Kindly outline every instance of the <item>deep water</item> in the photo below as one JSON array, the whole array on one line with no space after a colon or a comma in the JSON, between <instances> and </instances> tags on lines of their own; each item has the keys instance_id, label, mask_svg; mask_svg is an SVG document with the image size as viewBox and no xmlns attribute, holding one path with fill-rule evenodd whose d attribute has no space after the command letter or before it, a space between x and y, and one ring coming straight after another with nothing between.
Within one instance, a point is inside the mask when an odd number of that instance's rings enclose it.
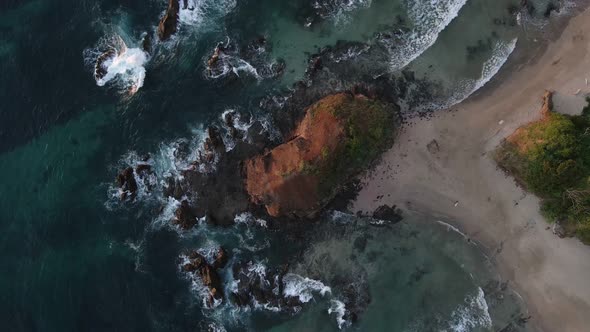
<instances>
[{"instance_id":1,"label":"deep water","mask_svg":"<svg viewBox=\"0 0 590 332\"><path fill-rule=\"evenodd\" d=\"M183 138L194 150L201 142L206 125L221 123L221 113L231 109L263 121L276 141L280 137L268 111L260 102L271 96L284 96L297 80L304 80L311 55L324 50L339 72L334 73L350 80L387 75L409 75L429 86L428 93L412 87L398 98L404 113L444 108L462 100L491 80L519 44L533 43L552 20L542 17L548 0L535 0L536 12L510 12L521 0L350 0L344 1L188 0L195 9L181 12L178 33L169 41L157 44L146 58L124 57L139 51L144 34L153 35L166 6L166 0L13 0L0 2L0 255L0 320L6 331L178 331L213 330L332 331L340 328L363 331L496 331L527 313L512 291L502 286L490 263L476 245L427 216L409 214L402 223L381 228L349 215L328 213L318 222L295 230L266 228L252 219L226 229L202 224L192 232L182 232L169 223L174 204L154 194L140 194L135 203L123 204L113 197L113 180L120 168L137 161L140 155L151 153L157 175L174 174L184 165L173 152ZM239 309L227 303L213 309L203 308L199 285L178 269L184 250L214 248L220 244L229 250L232 262L243 259L267 267L289 262L294 274L321 282L330 292L309 291L310 299L298 314L276 313L263 308ZM338 319L343 297L341 275L354 276L370 299L356 322ZM128 51L121 56L120 75L99 86L93 76L95 58L109 46ZM219 42L244 50L263 35L267 42L263 50L231 54L223 71L212 76L206 69L207 60ZM273 71L281 62L286 64L281 76ZM229 288L232 276L227 270L223 276ZM559 15L568 15L565 3ZM338 46L332 53L324 48Z\"/></svg>"}]
</instances>

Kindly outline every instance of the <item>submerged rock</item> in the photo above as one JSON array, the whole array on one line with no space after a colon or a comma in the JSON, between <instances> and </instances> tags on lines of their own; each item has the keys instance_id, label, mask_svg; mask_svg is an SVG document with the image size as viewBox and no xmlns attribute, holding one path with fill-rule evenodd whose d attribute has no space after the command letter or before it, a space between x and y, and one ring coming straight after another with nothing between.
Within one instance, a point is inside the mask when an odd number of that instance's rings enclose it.
<instances>
[{"instance_id":1,"label":"submerged rock","mask_svg":"<svg viewBox=\"0 0 590 332\"><path fill-rule=\"evenodd\" d=\"M138 186L135 178L133 168L129 167L119 173L116 180L119 187L121 191L120 198L122 200L126 200L127 198L134 199L137 193Z\"/></svg>"},{"instance_id":2,"label":"submerged rock","mask_svg":"<svg viewBox=\"0 0 590 332\"><path fill-rule=\"evenodd\" d=\"M383 206L381 206L375 210L372 217L375 219L384 220L389 221L393 223L396 223L402 220L403 218L401 214L401 210L397 209L395 205L393 206L381 205Z\"/></svg>"},{"instance_id":3,"label":"submerged rock","mask_svg":"<svg viewBox=\"0 0 590 332\"><path fill-rule=\"evenodd\" d=\"M177 0L168 0L168 7L165 14L161 19L158 26L157 33L160 40L164 41L170 38L177 30L179 10L180 10L179 1Z\"/></svg>"},{"instance_id":4,"label":"submerged rock","mask_svg":"<svg viewBox=\"0 0 590 332\"><path fill-rule=\"evenodd\" d=\"M394 105L370 99L362 95L354 95L342 93L326 97L309 107L303 120L296 129L290 140L265 154L245 161L244 172L246 176L246 189L254 203L264 205L269 215L276 217L283 216L312 217L338 192L343 184L369 164L391 143L396 127L396 109Z\"/></svg>"}]
</instances>

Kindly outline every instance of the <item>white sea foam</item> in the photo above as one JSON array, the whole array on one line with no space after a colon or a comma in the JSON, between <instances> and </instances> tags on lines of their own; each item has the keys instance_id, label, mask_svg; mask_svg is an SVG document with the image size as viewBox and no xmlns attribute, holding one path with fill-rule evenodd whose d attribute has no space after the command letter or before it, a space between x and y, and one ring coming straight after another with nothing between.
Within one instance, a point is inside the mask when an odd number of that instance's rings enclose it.
<instances>
[{"instance_id":1,"label":"white sea foam","mask_svg":"<svg viewBox=\"0 0 590 332\"><path fill-rule=\"evenodd\" d=\"M367 8L371 6L373 0L343 0L339 1L327 0L315 0L312 5L316 9L321 11L323 18L328 19L332 19L336 25L341 25L346 24L350 22L351 17L350 13L359 9L363 8Z\"/></svg>"},{"instance_id":2,"label":"white sea foam","mask_svg":"<svg viewBox=\"0 0 590 332\"><path fill-rule=\"evenodd\" d=\"M103 77L95 77L97 86L104 86L108 83L132 94L136 92L143 86L146 75L145 66L150 58L144 51L139 48L129 48L123 38L117 34L112 35L114 36L101 39L96 48L84 50L84 60L88 66L94 68L100 57L105 56L106 58L100 65L106 72ZM107 49L112 54L104 54Z\"/></svg>"},{"instance_id":3,"label":"white sea foam","mask_svg":"<svg viewBox=\"0 0 590 332\"><path fill-rule=\"evenodd\" d=\"M181 24L196 26L202 27L204 22L208 19L214 19L229 13L236 6L237 2L236 0L187 0L188 5L186 9L183 6L182 0L180 0L179 20Z\"/></svg>"},{"instance_id":4,"label":"white sea foam","mask_svg":"<svg viewBox=\"0 0 590 332\"><path fill-rule=\"evenodd\" d=\"M331 293L331 288L325 285L320 281L301 276L297 274L287 273L283 278L284 285L283 294L286 297L297 297L302 303L306 303L310 301L313 297L313 292L319 292L321 296L325 296L327 293Z\"/></svg>"},{"instance_id":5,"label":"white sea foam","mask_svg":"<svg viewBox=\"0 0 590 332\"><path fill-rule=\"evenodd\" d=\"M476 328L492 328L492 320L488 311L488 305L485 299L485 295L482 289L478 288L476 295L469 296L465 299L464 304L458 307L452 314L449 323L448 329L443 331L462 332L466 332L474 330Z\"/></svg>"},{"instance_id":6,"label":"white sea foam","mask_svg":"<svg viewBox=\"0 0 590 332\"><path fill-rule=\"evenodd\" d=\"M408 9L408 16L412 23L412 30L407 34L402 37L401 44L391 45L391 68L394 70L402 69L434 44L438 38L439 34L457 17L462 7L466 4L467 0L413 0L407 1Z\"/></svg>"},{"instance_id":7,"label":"white sea foam","mask_svg":"<svg viewBox=\"0 0 590 332\"><path fill-rule=\"evenodd\" d=\"M331 305L329 309L328 308L328 313L331 314L335 313L336 317L336 321L339 329L341 329L349 325L349 322L344 319L345 314L346 312L346 308L344 303L338 300L332 300L330 301Z\"/></svg>"},{"instance_id":8,"label":"white sea foam","mask_svg":"<svg viewBox=\"0 0 590 332\"><path fill-rule=\"evenodd\" d=\"M426 109L442 109L451 107L463 101L490 82L492 79L500 70L508 60L510 56L515 50L518 38L516 38L509 42L497 42L494 46L491 57L482 65L481 76L477 79L464 80L460 82L455 86L454 91L451 96L442 101L435 101L434 102L422 105Z\"/></svg>"},{"instance_id":9,"label":"white sea foam","mask_svg":"<svg viewBox=\"0 0 590 332\"><path fill-rule=\"evenodd\" d=\"M255 224L264 228L268 228L267 221L259 218L255 218L250 212L246 212L236 215L234 218L234 222L237 224L243 224L250 225Z\"/></svg>"}]
</instances>

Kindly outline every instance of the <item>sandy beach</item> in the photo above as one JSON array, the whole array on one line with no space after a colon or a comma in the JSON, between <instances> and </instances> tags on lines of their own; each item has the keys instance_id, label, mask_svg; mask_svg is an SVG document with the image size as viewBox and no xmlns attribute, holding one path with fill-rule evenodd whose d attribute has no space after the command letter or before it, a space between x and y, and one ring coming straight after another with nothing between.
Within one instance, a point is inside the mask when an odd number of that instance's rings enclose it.
<instances>
[{"instance_id":1,"label":"sandy beach","mask_svg":"<svg viewBox=\"0 0 590 332\"><path fill-rule=\"evenodd\" d=\"M549 225L540 214L538 199L517 186L513 179L498 169L492 158L492 152L502 140L520 126L540 117L541 96L546 89L556 91L555 110L570 113L579 109L583 102L583 95L590 93L586 79L590 80L590 10L587 9L570 20L560 37L550 43L541 56L531 62L505 69L501 80L460 104L429 119L414 119L406 125L393 148L384 154L383 159L363 181L364 185L353 207L355 211L369 212L383 204L394 204L406 210L434 215L433 221L440 220L456 226L482 246L497 266L502 276L524 299L532 317L529 323L534 329L545 332L590 331L590 246L585 246L576 239L560 239L549 230Z\"/></svg>"}]
</instances>

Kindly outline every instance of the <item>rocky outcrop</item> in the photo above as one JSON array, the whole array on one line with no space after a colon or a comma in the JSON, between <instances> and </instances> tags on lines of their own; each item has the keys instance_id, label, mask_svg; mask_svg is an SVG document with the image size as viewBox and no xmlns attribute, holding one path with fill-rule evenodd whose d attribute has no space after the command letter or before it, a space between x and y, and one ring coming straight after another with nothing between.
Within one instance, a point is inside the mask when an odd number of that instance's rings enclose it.
<instances>
[{"instance_id":1,"label":"rocky outcrop","mask_svg":"<svg viewBox=\"0 0 590 332\"><path fill-rule=\"evenodd\" d=\"M398 210L394 204L394 206L382 205L375 210L372 216L375 219L383 220L388 221L395 223L399 222L403 219L400 208Z\"/></svg>"},{"instance_id":2,"label":"rocky outcrop","mask_svg":"<svg viewBox=\"0 0 590 332\"><path fill-rule=\"evenodd\" d=\"M237 287L230 295L230 300L236 305L241 307L252 306L257 304L282 310L291 310L295 311L297 307L301 306L302 304L297 297L284 296L283 292L285 284L283 280L288 268L284 266L277 269L260 271L248 262L238 262L232 268L233 275L237 283Z\"/></svg>"},{"instance_id":3,"label":"rocky outcrop","mask_svg":"<svg viewBox=\"0 0 590 332\"><path fill-rule=\"evenodd\" d=\"M207 300L208 306L213 306L215 303L223 300L223 286L217 270L224 267L227 260L226 251L220 247L215 261L213 264L209 264L206 259L202 255L195 251L193 251L188 255L189 262L185 264L182 268L184 272L193 273L197 275L203 284L209 291L209 297Z\"/></svg>"},{"instance_id":4,"label":"rocky outcrop","mask_svg":"<svg viewBox=\"0 0 590 332\"><path fill-rule=\"evenodd\" d=\"M117 51L114 49L109 49L101 54L97 59L96 64L95 62L94 76L97 81L98 81L105 77L108 72L108 62L113 60L117 55Z\"/></svg>"},{"instance_id":5,"label":"rocky outcrop","mask_svg":"<svg viewBox=\"0 0 590 332\"><path fill-rule=\"evenodd\" d=\"M197 219L196 215L192 210L187 200L183 200L178 208L175 212L175 216L173 222L175 224L185 230L191 229L192 227L196 225Z\"/></svg>"},{"instance_id":6,"label":"rocky outcrop","mask_svg":"<svg viewBox=\"0 0 590 332\"><path fill-rule=\"evenodd\" d=\"M128 167L118 174L116 181L119 188L121 192L120 197L121 200L125 200L129 198L133 199L136 196L138 188L137 183L134 176L134 172L132 167Z\"/></svg>"},{"instance_id":7,"label":"rocky outcrop","mask_svg":"<svg viewBox=\"0 0 590 332\"><path fill-rule=\"evenodd\" d=\"M179 10L180 10L179 1L177 0L168 0L168 7L165 14L161 19L158 26L157 33L160 40L164 41L170 38L177 30Z\"/></svg>"},{"instance_id":8,"label":"rocky outcrop","mask_svg":"<svg viewBox=\"0 0 590 332\"><path fill-rule=\"evenodd\" d=\"M338 192L341 185L369 164L391 143L396 127L395 107L390 104L370 99L362 95L342 93L326 97L309 107L303 120L295 130L291 139L263 155L247 160L244 167L246 178L246 189L255 204L264 205L269 215L277 217L284 216L311 217L317 212Z\"/></svg>"}]
</instances>

